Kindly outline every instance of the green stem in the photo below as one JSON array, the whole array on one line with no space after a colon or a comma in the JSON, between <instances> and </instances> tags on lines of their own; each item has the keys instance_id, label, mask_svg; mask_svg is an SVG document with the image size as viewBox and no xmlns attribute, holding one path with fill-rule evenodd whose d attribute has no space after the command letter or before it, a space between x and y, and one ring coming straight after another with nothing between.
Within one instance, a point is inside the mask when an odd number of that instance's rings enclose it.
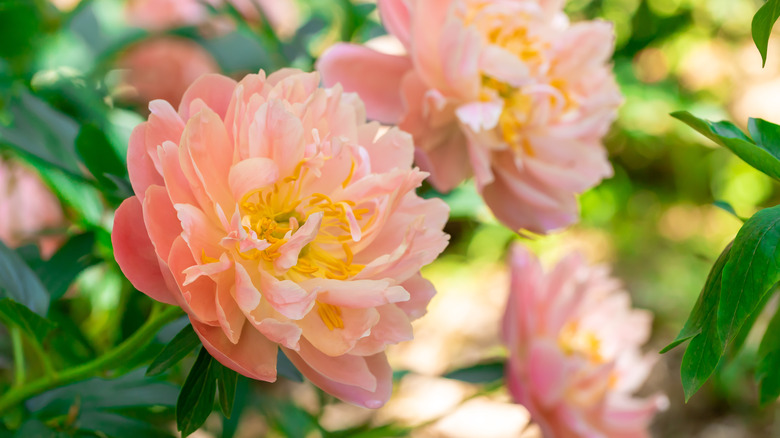
<instances>
[{"instance_id":1,"label":"green stem","mask_svg":"<svg viewBox=\"0 0 780 438\"><path fill-rule=\"evenodd\" d=\"M4 414L8 409L29 398L54 388L72 383L92 377L99 373L112 369L122 364L129 357L148 344L161 328L181 315L181 310L177 307L169 307L149 318L143 326L126 340L103 355L87 363L64 370L56 374L48 375L24 385L12 389L0 398L0 417Z\"/></svg>"},{"instance_id":2,"label":"green stem","mask_svg":"<svg viewBox=\"0 0 780 438\"><path fill-rule=\"evenodd\" d=\"M26 377L26 366L24 354L23 340L21 330L17 327L13 327L11 330L11 336L13 353L14 367L14 386L19 387L24 384Z\"/></svg>"}]
</instances>

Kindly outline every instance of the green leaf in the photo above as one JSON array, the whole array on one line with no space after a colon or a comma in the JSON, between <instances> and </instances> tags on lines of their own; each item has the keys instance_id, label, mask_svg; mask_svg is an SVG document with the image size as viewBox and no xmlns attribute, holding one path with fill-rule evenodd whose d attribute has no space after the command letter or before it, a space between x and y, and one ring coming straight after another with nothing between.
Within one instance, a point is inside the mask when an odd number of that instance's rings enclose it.
<instances>
[{"instance_id":1,"label":"green leaf","mask_svg":"<svg viewBox=\"0 0 780 438\"><path fill-rule=\"evenodd\" d=\"M284 354L281 349L277 349L277 374L282 376L292 381L297 382L304 382L303 377L300 372Z\"/></svg>"},{"instance_id":2,"label":"green leaf","mask_svg":"<svg viewBox=\"0 0 780 438\"><path fill-rule=\"evenodd\" d=\"M219 396L218 396L220 407L225 417L230 418L232 412L235 399L238 373L232 369L228 368L216 361L214 361L212 365L212 369L216 374L218 390Z\"/></svg>"},{"instance_id":3,"label":"green leaf","mask_svg":"<svg viewBox=\"0 0 780 438\"><path fill-rule=\"evenodd\" d=\"M13 325L18 327L29 336L37 340L40 345L45 339L52 330L56 328L56 324L36 314L26 307L8 298L0 299L0 319L9 325Z\"/></svg>"},{"instance_id":4,"label":"green leaf","mask_svg":"<svg viewBox=\"0 0 780 438\"><path fill-rule=\"evenodd\" d=\"M201 343L200 339L194 331L191 325L187 324L164 348L154 359L147 369L146 374L148 376L159 375L180 361Z\"/></svg>"},{"instance_id":5,"label":"green leaf","mask_svg":"<svg viewBox=\"0 0 780 438\"><path fill-rule=\"evenodd\" d=\"M50 298L47 292L39 279L35 274L22 260L15 252L7 247L4 243L0 242L0 298L10 298L28 308L39 315L45 315L48 309Z\"/></svg>"},{"instance_id":6,"label":"green leaf","mask_svg":"<svg viewBox=\"0 0 780 438\"><path fill-rule=\"evenodd\" d=\"M750 118L748 122L748 131L754 142L769 152L776 157L780 157L780 126L762 119Z\"/></svg>"},{"instance_id":7,"label":"green leaf","mask_svg":"<svg viewBox=\"0 0 780 438\"><path fill-rule=\"evenodd\" d=\"M780 16L780 0L768 0L756 13L752 21L752 33L753 39L762 57L762 67L766 65L767 54L769 38L773 27L775 23Z\"/></svg>"},{"instance_id":8,"label":"green leaf","mask_svg":"<svg viewBox=\"0 0 780 438\"><path fill-rule=\"evenodd\" d=\"M108 436L112 438L136 438L140 437L149 438L157 438L170 437L171 434L161 430L157 427L141 420L110 412L92 411L81 412L76 421L75 426L81 431L85 431L98 432L100 436Z\"/></svg>"},{"instance_id":9,"label":"green leaf","mask_svg":"<svg viewBox=\"0 0 780 438\"><path fill-rule=\"evenodd\" d=\"M709 275L699 299L691 314L688 321L678 337L664 352L687 339L691 340L683 356L681 367L681 379L685 395L686 402L693 396L713 373L723 355L722 343L718 335L717 314L722 286L722 272L732 253L733 244L729 244L724 250L716 261Z\"/></svg>"},{"instance_id":10,"label":"green leaf","mask_svg":"<svg viewBox=\"0 0 780 438\"><path fill-rule=\"evenodd\" d=\"M42 264L36 271L42 283L49 292L52 301L59 299L64 295L71 284L84 269L97 263L101 260L92 254L95 241L95 233L89 232L71 237L48 261Z\"/></svg>"},{"instance_id":11,"label":"green leaf","mask_svg":"<svg viewBox=\"0 0 780 438\"><path fill-rule=\"evenodd\" d=\"M80 131L75 141L77 151L82 160L92 175L103 185L115 189L118 187L108 175L113 175L113 179L119 176L125 176L127 173L126 167L101 129L94 125L88 124L82 126Z\"/></svg>"},{"instance_id":12,"label":"green leaf","mask_svg":"<svg viewBox=\"0 0 780 438\"><path fill-rule=\"evenodd\" d=\"M140 369L115 379L93 378L88 380L57 388L30 399L25 403L27 408L38 417L50 416L67 415L74 404L79 404L81 411L114 410L158 406L171 407L175 406L178 389L176 385L151 379L145 378Z\"/></svg>"},{"instance_id":13,"label":"green leaf","mask_svg":"<svg viewBox=\"0 0 780 438\"><path fill-rule=\"evenodd\" d=\"M713 205L731 214L735 217L740 220L744 223L747 219L742 217L737 214L733 206L727 202L720 200L713 201Z\"/></svg>"},{"instance_id":14,"label":"green leaf","mask_svg":"<svg viewBox=\"0 0 780 438\"><path fill-rule=\"evenodd\" d=\"M453 371L444 375L444 377L465 382L479 384L492 383L502 379L504 376L504 361L498 361L496 362L482 363Z\"/></svg>"},{"instance_id":15,"label":"green leaf","mask_svg":"<svg viewBox=\"0 0 780 438\"><path fill-rule=\"evenodd\" d=\"M182 436L185 437L196 431L206 420L213 408L216 389L216 381L215 376L211 369L215 362L205 348L201 348L198 358L189 373L179 395L176 407L177 429L182 432Z\"/></svg>"},{"instance_id":16,"label":"green leaf","mask_svg":"<svg viewBox=\"0 0 780 438\"><path fill-rule=\"evenodd\" d=\"M660 351L661 354L666 353L680 344L696 336L702 332L702 328L713 316L717 315L717 308L720 297L721 289L721 280L724 267L728 259L732 243L729 243L721 253L711 269L701 293L683 328L673 342Z\"/></svg>"},{"instance_id":17,"label":"green leaf","mask_svg":"<svg viewBox=\"0 0 780 438\"><path fill-rule=\"evenodd\" d=\"M703 135L720 145L727 148L751 166L773 178L780 179L780 157L774 148L767 149L765 146L755 143L731 123L726 121L712 122L698 118L687 112L683 111L672 113L671 115L689 125Z\"/></svg>"},{"instance_id":18,"label":"green leaf","mask_svg":"<svg viewBox=\"0 0 780 438\"><path fill-rule=\"evenodd\" d=\"M774 402L780 395L780 375L777 371L780 367L780 310L778 310L770 322L762 339L758 352L758 361L755 378L759 385L759 399L761 404L765 405L770 402Z\"/></svg>"},{"instance_id":19,"label":"green leaf","mask_svg":"<svg viewBox=\"0 0 780 438\"><path fill-rule=\"evenodd\" d=\"M81 175L74 143L78 129L78 125L74 120L53 108L43 101L20 86L15 88L8 106L12 117L11 126L4 126L0 124L0 141L5 142L22 152L73 175Z\"/></svg>"},{"instance_id":20,"label":"green leaf","mask_svg":"<svg viewBox=\"0 0 780 438\"><path fill-rule=\"evenodd\" d=\"M717 317L718 333L724 346L733 340L744 323L758 307L772 287L780 278L780 205L759 211L745 223L736 236L731 250L729 259L724 267L719 308Z\"/></svg>"}]
</instances>

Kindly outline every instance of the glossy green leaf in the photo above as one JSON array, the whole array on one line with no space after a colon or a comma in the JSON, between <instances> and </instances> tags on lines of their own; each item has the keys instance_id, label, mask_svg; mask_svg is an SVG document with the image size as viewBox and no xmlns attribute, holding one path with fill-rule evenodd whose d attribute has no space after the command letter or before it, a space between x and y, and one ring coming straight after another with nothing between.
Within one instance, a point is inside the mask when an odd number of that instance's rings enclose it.
<instances>
[{"instance_id":1,"label":"glossy green leaf","mask_svg":"<svg viewBox=\"0 0 780 438\"><path fill-rule=\"evenodd\" d=\"M780 0L768 0L756 13L752 21L752 35L754 42L758 49L762 57L762 67L766 64L768 45L769 40L772 29L775 23L780 16Z\"/></svg>"},{"instance_id":2,"label":"glossy green leaf","mask_svg":"<svg viewBox=\"0 0 780 438\"><path fill-rule=\"evenodd\" d=\"M4 243L0 242L0 298L10 298L28 308L39 315L45 315L48 309L50 298L46 290L37 276L22 260L14 251L7 247Z\"/></svg>"},{"instance_id":3,"label":"glossy green leaf","mask_svg":"<svg viewBox=\"0 0 780 438\"><path fill-rule=\"evenodd\" d=\"M755 377L759 385L759 400L762 405L775 401L780 395L780 373L777 372L780 368L780 310L778 310L770 322L764 335L761 342L758 353L758 362Z\"/></svg>"},{"instance_id":4,"label":"glossy green leaf","mask_svg":"<svg viewBox=\"0 0 780 438\"><path fill-rule=\"evenodd\" d=\"M710 321L717 313L717 308L720 297L721 289L721 282L724 266L728 260L732 243L730 243L721 253L711 269L706 280L699 297L684 326L673 342L660 351L661 354L666 353L680 344L696 336L702 332L702 327Z\"/></svg>"},{"instance_id":5,"label":"glossy green leaf","mask_svg":"<svg viewBox=\"0 0 780 438\"><path fill-rule=\"evenodd\" d=\"M201 345L201 341L190 324L187 324L164 348L154 359L147 369L146 376L154 376L162 373L180 361L199 345Z\"/></svg>"},{"instance_id":6,"label":"glossy green leaf","mask_svg":"<svg viewBox=\"0 0 780 438\"><path fill-rule=\"evenodd\" d=\"M780 157L780 126L762 119L750 118L748 122L748 131L754 142L769 152L776 157Z\"/></svg>"},{"instance_id":7,"label":"glossy green leaf","mask_svg":"<svg viewBox=\"0 0 780 438\"><path fill-rule=\"evenodd\" d=\"M504 376L504 361L495 362L483 363L460 369L451 372L444 375L447 378L466 382L479 384L492 383L502 379Z\"/></svg>"},{"instance_id":8,"label":"glossy green leaf","mask_svg":"<svg viewBox=\"0 0 780 438\"><path fill-rule=\"evenodd\" d=\"M744 323L753 314L772 287L780 278L780 205L762 210L749 219L737 234L731 250L729 259L724 267L719 308L717 318L719 336L725 345L732 341Z\"/></svg>"},{"instance_id":9,"label":"glossy green leaf","mask_svg":"<svg viewBox=\"0 0 780 438\"><path fill-rule=\"evenodd\" d=\"M683 111L672 113L671 115L689 125L703 135L720 145L727 148L751 166L773 178L780 179L780 152L773 148L768 149L762 145L754 142L731 123L726 121L712 122L698 118L687 112Z\"/></svg>"},{"instance_id":10,"label":"glossy green leaf","mask_svg":"<svg viewBox=\"0 0 780 438\"><path fill-rule=\"evenodd\" d=\"M226 418L230 418L232 413L235 399L238 373L232 369L228 368L216 361L213 361L212 366L212 370L216 373L218 392L218 398L221 409Z\"/></svg>"},{"instance_id":11,"label":"glossy green leaf","mask_svg":"<svg viewBox=\"0 0 780 438\"><path fill-rule=\"evenodd\" d=\"M280 348L277 352L277 374L282 376L292 381L297 382L303 382L303 377L300 372L284 354Z\"/></svg>"},{"instance_id":12,"label":"glossy green leaf","mask_svg":"<svg viewBox=\"0 0 780 438\"><path fill-rule=\"evenodd\" d=\"M42 283L49 292L52 301L59 299L64 295L71 284L83 270L99 261L93 254L95 239L94 233L89 232L72 237L47 261L41 264L36 271Z\"/></svg>"},{"instance_id":13,"label":"glossy green leaf","mask_svg":"<svg viewBox=\"0 0 780 438\"><path fill-rule=\"evenodd\" d=\"M717 313L720 300L720 293L722 286L722 272L731 255L732 245L727 246L716 261L711 270L699 299L683 329L674 342L663 351L667 351L685 340L691 339L683 356L681 367L681 379L686 401L693 396L713 373L723 355L722 343L718 335L717 320Z\"/></svg>"},{"instance_id":14,"label":"glossy green leaf","mask_svg":"<svg viewBox=\"0 0 780 438\"><path fill-rule=\"evenodd\" d=\"M185 437L196 431L206 420L212 411L214 403L215 393L217 388L215 374L211 369L215 362L205 348L201 348L198 358L189 373L179 395L176 407L177 429L182 432L182 436Z\"/></svg>"},{"instance_id":15,"label":"glossy green leaf","mask_svg":"<svg viewBox=\"0 0 780 438\"><path fill-rule=\"evenodd\" d=\"M27 335L35 339L41 344L52 330L56 328L56 324L40 316L33 312L28 308L8 298L0 299L0 319L6 324L18 327Z\"/></svg>"}]
</instances>

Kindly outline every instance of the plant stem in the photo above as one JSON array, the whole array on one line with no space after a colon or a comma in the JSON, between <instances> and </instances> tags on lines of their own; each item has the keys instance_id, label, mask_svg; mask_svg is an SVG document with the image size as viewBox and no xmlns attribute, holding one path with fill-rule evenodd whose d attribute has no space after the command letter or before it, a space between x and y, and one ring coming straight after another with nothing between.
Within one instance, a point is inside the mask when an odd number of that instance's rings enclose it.
<instances>
[{"instance_id":1,"label":"plant stem","mask_svg":"<svg viewBox=\"0 0 780 438\"><path fill-rule=\"evenodd\" d=\"M11 330L11 336L13 353L14 367L14 386L19 387L24 384L26 377L26 366L24 354L23 340L21 330L17 327L13 327Z\"/></svg>"},{"instance_id":2,"label":"plant stem","mask_svg":"<svg viewBox=\"0 0 780 438\"><path fill-rule=\"evenodd\" d=\"M89 378L122 364L129 357L148 344L154 336L161 328L181 315L180 308L171 306L155 314L129 338L103 355L87 363L64 370L58 373L45 376L29 383L12 389L0 398L0 417L4 414L8 409L29 398L54 388Z\"/></svg>"}]
</instances>

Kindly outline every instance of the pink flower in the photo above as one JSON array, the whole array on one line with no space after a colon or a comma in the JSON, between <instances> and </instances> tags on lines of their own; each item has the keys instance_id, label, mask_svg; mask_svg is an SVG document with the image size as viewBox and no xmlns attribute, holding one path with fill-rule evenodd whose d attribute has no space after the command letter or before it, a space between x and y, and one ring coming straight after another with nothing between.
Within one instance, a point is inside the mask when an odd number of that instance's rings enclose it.
<instances>
[{"instance_id":1,"label":"pink flower","mask_svg":"<svg viewBox=\"0 0 780 438\"><path fill-rule=\"evenodd\" d=\"M192 40L175 37L158 37L145 40L133 46L124 53L118 61L118 66L126 70L123 80L132 90L132 94L126 98L144 104L156 99L161 99L169 102L178 103L189 86L197 79L205 74L219 72L219 66L212 56L203 48Z\"/></svg>"},{"instance_id":2,"label":"pink flower","mask_svg":"<svg viewBox=\"0 0 780 438\"><path fill-rule=\"evenodd\" d=\"M126 6L126 16L129 23L134 26L154 31L162 31L177 27L202 25L210 21L210 12L208 7L203 4L204 0L129 0ZM300 24L300 15L296 2L289 0L227 0L242 16L246 20L251 23L258 23L264 17L275 31L282 37L289 37L295 33ZM224 7L224 0L205 0L205 2L218 9Z\"/></svg>"},{"instance_id":3,"label":"pink flower","mask_svg":"<svg viewBox=\"0 0 780 438\"><path fill-rule=\"evenodd\" d=\"M413 134L417 148L417 164L431 173L431 183L440 191L448 191L472 175L483 197L498 219L511 228L543 233L578 221L577 195L613 174L602 141L622 99L607 63L613 50L613 32L611 24L597 20L569 25L559 0L378 0L379 10L386 28L405 46L406 55L383 54L361 46L338 44L327 51L317 63L326 85L341 83L347 91L356 91L366 103L369 117L392 124Z\"/></svg>"},{"instance_id":4,"label":"pink flower","mask_svg":"<svg viewBox=\"0 0 780 438\"><path fill-rule=\"evenodd\" d=\"M158 301L182 306L207 350L223 364L253 379L275 381L278 347L312 383L341 399L374 409L389 399L393 379L384 352L386 345L412 339L411 320L423 315L435 289L419 273L420 267L433 261L447 244L448 236L442 232L449 211L442 201L421 199L414 193L427 174L411 167L413 155L411 136L396 129L377 137L378 123L366 124L363 104L354 94L343 94L341 88L320 89L318 74L284 69L266 78L264 73L248 76L238 83L224 76L208 75L195 82L185 94L177 112L166 101L151 101L149 120L133 130L128 153L129 176L136 195L126 200L117 210L112 237L117 261L135 287Z\"/></svg>"},{"instance_id":5,"label":"pink flower","mask_svg":"<svg viewBox=\"0 0 780 438\"><path fill-rule=\"evenodd\" d=\"M511 289L503 324L503 338L510 351L506 371L507 385L514 399L528 409L547 437L564 438L586 437L629 438L649 437L647 427L655 413L668 403L662 394L641 400L630 395L643 383L657 358L655 354L641 355L640 346L649 338L652 316L649 312L632 309L628 293L624 291L618 281L610 277L607 268L588 266L580 254L571 254L545 275L538 260L520 245L515 245L511 255Z\"/></svg>"},{"instance_id":6,"label":"pink flower","mask_svg":"<svg viewBox=\"0 0 780 438\"><path fill-rule=\"evenodd\" d=\"M0 239L5 245L14 248L31 243L35 243L40 247L41 255L45 258L50 258L63 241L61 236L50 232L64 226L64 220L60 203L54 195L43 183L36 174L22 166L10 161L0 159Z\"/></svg>"}]
</instances>

